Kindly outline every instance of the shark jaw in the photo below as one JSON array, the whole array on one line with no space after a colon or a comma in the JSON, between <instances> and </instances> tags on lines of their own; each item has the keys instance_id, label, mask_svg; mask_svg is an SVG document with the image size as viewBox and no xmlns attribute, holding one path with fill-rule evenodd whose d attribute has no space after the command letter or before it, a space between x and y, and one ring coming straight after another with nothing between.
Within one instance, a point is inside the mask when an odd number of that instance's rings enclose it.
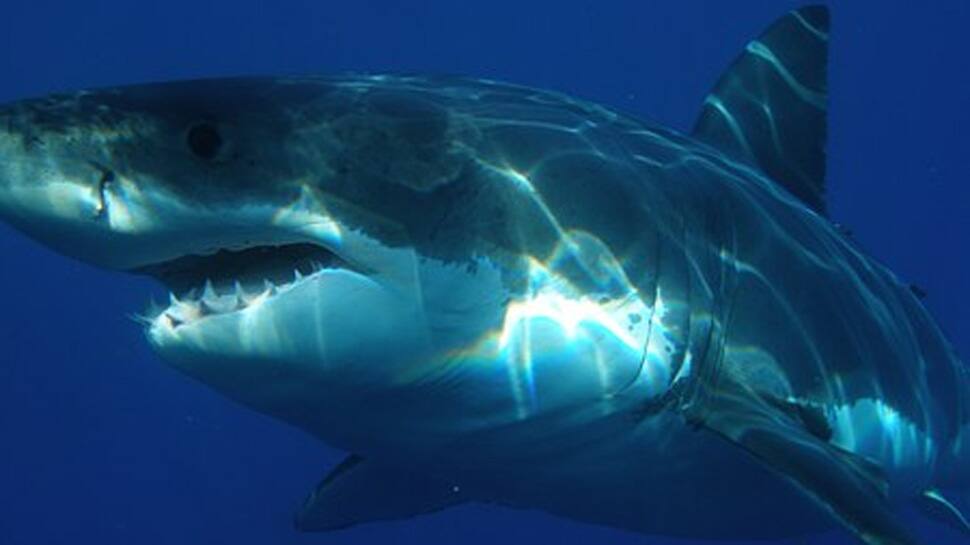
<instances>
[{"instance_id":1,"label":"shark jaw","mask_svg":"<svg viewBox=\"0 0 970 545\"><path fill-rule=\"evenodd\" d=\"M243 311L272 297L283 296L302 283L321 281L326 274L342 269L353 271L348 263L325 247L308 242L282 245L259 246L238 250L221 249L209 255L189 255L161 263L140 268L137 272L155 277L169 289L169 303L164 308L152 301L148 311L138 319L151 328L163 322L173 329L212 317Z\"/></svg>"},{"instance_id":2,"label":"shark jaw","mask_svg":"<svg viewBox=\"0 0 970 545\"><path fill-rule=\"evenodd\" d=\"M426 331L422 309L411 294L385 282L382 271L356 266L322 246L309 243L257 246L241 250L220 250L208 256L186 256L137 271L157 278L171 290L168 302L139 317L150 345L167 364L242 404L280 418L336 445L353 446L361 439L346 439L353 424L336 418L348 407L358 407L396 385L389 378L403 361L427 356Z\"/></svg>"}]
</instances>

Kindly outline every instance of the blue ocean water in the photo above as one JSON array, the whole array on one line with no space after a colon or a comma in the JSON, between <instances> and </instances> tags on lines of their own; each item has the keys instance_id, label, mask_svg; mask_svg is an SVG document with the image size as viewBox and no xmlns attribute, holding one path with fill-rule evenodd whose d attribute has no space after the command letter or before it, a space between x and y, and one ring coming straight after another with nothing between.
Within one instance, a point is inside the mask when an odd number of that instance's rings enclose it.
<instances>
[{"instance_id":1,"label":"blue ocean water","mask_svg":"<svg viewBox=\"0 0 970 545\"><path fill-rule=\"evenodd\" d=\"M54 254L0 225L0 470L0 545L55 544L197 544L530 543L676 543L672 541L572 522L543 514L472 505L408 521L372 525L327 535L296 534L291 515L310 488L344 455L264 416L241 409L161 364L143 342L139 327L125 316L142 308L150 281L94 269ZM469 74L556 89L652 118L678 129L689 129L710 86L746 42L778 16L801 3L784 0L732 2L429 1L275 2L249 0L148 3L96 0L75 3L39 0L3 6L0 42L0 101L81 87L215 75L402 71ZM962 0L938 0L923 8L906 1L832 1L834 21L830 79L829 193L833 218L850 227L866 249L929 293L926 302L962 354L970 354L970 262L965 251L970 224L970 80L965 57L970 48L970 4ZM931 543L959 543L957 535L914 517L911 522ZM811 539L818 544L850 543L841 533Z\"/></svg>"}]
</instances>

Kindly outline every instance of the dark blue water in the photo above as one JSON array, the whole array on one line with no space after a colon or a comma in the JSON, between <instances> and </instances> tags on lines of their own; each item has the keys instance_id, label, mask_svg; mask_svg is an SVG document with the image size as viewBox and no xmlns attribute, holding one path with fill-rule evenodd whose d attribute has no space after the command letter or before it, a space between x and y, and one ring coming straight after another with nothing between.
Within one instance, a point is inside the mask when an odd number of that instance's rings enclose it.
<instances>
[{"instance_id":1,"label":"dark blue water","mask_svg":"<svg viewBox=\"0 0 970 545\"><path fill-rule=\"evenodd\" d=\"M267 418L239 408L162 365L148 350L137 325L124 316L143 307L147 281L97 270L59 257L0 225L0 545L55 544L167 544L534 543L668 543L672 542L558 519L542 514L473 505L405 522L379 524L328 535L300 535L291 530L291 512L341 454ZM33 1L5 4L0 10L0 100L88 86L223 74L388 71L463 73L553 88L645 115L680 129L689 128L709 87L743 44L798 1L567 2L563 1L279 2L243 0L144 2L95 0L80 2ZM970 354L970 86L966 55L970 48L970 2L937 0L928 8L909 2L835 1L831 77L830 200L834 218L852 228L867 249L930 293L927 303L962 354ZM928 543L959 543L957 535L912 517ZM833 533L810 541L819 544L849 543L845 535Z\"/></svg>"}]
</instances>

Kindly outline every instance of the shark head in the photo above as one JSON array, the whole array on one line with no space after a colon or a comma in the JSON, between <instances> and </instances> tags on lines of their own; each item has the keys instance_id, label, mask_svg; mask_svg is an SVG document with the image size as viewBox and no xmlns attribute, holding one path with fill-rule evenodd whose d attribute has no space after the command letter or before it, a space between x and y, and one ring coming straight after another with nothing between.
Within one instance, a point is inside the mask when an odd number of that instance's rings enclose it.
<instances>
[{"instance_id":1,"label":"shark head","mask_svg":"<svg viewBox=\"0 0 970 545\"><path fill-rule=\"evenodd\" d=\"M59 252L98 266L152 276L167 286L172 297L142 316L148 341L167 362L236 400L360 452L375 435L448 434L460 429L499 425L616 394L642 376L653 306L641 300L606 243L587 232L563 230L523 173L489 157L479 122L453 107L446 93L432 94L406 78L352 77L324 79L221 79L146 85L73 93L14 103L0 109L0 217ZM670 376L655 385L659 396Z\"/></svg>"}]
</instances>

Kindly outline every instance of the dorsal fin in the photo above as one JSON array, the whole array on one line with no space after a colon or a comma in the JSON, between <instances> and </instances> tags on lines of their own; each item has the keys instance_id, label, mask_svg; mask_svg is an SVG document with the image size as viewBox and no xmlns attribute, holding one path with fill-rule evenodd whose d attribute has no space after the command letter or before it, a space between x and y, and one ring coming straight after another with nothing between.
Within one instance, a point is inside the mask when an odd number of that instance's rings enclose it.
<instances>
[{"instance_id":1,"label":"dorsal fin","mask_svg":"<svg viewBox=\"0 0 970 545\"><path fill-rule=\"evenodd\" d=\"M757 39L749 43L744 52L722 76L708 97L693 132L695 137L758 168L819 213L825 213L824 189L827 94L827 69L829 16L828 7L818 5L805 7L791 12L777 21Z\"/></svg>"}]
</instances>

